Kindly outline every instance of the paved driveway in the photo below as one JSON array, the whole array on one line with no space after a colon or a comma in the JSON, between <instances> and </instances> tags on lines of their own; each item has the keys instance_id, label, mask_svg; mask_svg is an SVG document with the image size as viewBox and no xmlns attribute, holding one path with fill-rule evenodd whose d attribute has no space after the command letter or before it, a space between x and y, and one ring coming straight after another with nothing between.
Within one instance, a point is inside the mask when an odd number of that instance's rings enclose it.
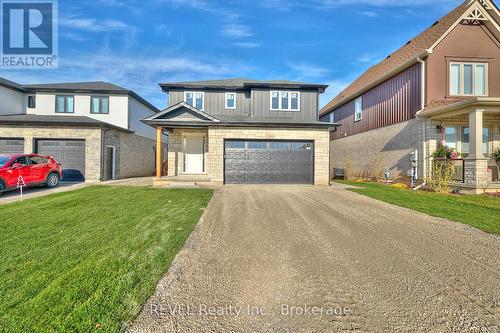
<instances>
[{"instance_id":1,"label":"paved driveway","mask_svg":"<svg viewBox=\"0 0 500 333\"><path fill-rule=\"evenodd\" d=\"M235 187L227 186L217 190L202 220L132 327L132 332L334 332L342 330L374 331L497 332L500 328L500 237L487 234L469 227L386 204L345 190L322 187Z\"/></svg>"}]
</instances>

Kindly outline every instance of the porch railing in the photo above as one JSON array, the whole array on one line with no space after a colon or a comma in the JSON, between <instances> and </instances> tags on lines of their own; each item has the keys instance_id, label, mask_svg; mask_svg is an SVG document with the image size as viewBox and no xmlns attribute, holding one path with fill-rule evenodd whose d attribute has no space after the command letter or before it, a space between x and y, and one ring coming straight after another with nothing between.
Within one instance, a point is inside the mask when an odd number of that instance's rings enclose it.
<instances>
[{"instance_id":1,"label":"porch railing","mask_svg":"<svg viewBox=\"0 0 500 333\"><path fill-rule=\"evenodd\" d=\"M451 163L452 173L452 178L451 178L453 182L457 182L464 183L465 181L465 160L463 159L452 159L438 158L434 158L433 162L434 166L438 166L438 168L433 167L433 170L444 170L445 163Z\"/></svg>"}]
</instances>

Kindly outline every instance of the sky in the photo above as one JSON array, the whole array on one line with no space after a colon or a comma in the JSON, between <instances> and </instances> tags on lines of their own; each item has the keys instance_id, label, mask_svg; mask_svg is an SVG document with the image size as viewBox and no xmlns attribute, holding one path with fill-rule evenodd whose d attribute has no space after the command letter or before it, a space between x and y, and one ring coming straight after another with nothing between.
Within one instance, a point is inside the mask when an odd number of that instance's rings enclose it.
<instances>
[{"instance_id":1,"label":"sky","mask_svg":"<svg viewBox=\"0 0 500 333\"><path fill-rule=\"evenodd\" d=\"M360 0L356 1L338 0L234 0L230 1L210 0L59 0L59 69L14 70L0 69L0 76L22 84L91 81L106 81L133 90L161 109L166 107L168 96L159 89L158 83L165 82L216 79L241 77L264 80L269 79L283 79L325 84L330 86L320 98L322 107L358 76L431 25L461 2L457 0Z\"/></svg>"}]
</instances>

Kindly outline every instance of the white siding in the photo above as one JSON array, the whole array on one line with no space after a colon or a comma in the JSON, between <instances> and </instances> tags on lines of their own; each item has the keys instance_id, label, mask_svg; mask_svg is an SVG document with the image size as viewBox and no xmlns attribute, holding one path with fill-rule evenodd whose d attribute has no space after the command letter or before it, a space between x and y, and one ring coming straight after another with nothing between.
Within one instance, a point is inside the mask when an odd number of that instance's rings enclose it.
<instances>
[{"instance_id":1,"label":"white siding","mask_svg":"<svg viewBox=\"0 0 500 333\"><path fill-rule=\"evenodd\" d=\"M130 129L134 130L136 134L151 139L156 140L156 129L152 127L141 122L145 118L149 117L156 112L143 104L132 97L129 97L129 113Z\"/></svg>"},{"instance_id":2,"label":"white siding","mask_svg":"<svg viewBox=\"0 0 500 333\"><path fill-rule=\"evenodd\" d=\"M84 116L99 120L113 125L128 129L128 118L127 114L128 106L128 95L97 95L100 96L109 96L109 114L92 114L90 111L90 101L91 95L87 94L60 94L63 95L71 95L75 96L74 101L74 113L70 113L64 114L55 112L55 93L36 93L36 109L27 109L27 114L46 115L57 115L80 116Z\"/></svg>"},{"instance_id":3,"label":"white siding","mask_svg":"<svg viewBox=\"0 0 500 333\"><path fill-rule=\"evenodd\" d=\"M17 114L25 114L24 103L25 98L24 94L16 90L11 89L0 85L0 115Z\"/></svg>"}]
</instances>

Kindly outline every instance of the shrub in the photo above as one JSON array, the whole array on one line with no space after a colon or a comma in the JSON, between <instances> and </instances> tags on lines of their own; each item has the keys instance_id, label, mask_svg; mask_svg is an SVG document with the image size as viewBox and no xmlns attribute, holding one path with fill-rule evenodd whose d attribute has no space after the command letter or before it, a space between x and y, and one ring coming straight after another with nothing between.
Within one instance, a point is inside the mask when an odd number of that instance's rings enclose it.
<instances>
[{"instance_id":1,"label":"shrub","mask_svg":"<svg viewBox=\"0 0 500 333\"><path fill-rule=\"evenodd\" d=\"M344 164L345 164L345 178L348 180L353 178L354 176L353 167L353 163L351 159L347 159Z\"/></svg>"},{"instance_id":2,"label":"shrub","mask_svg":"<svg viewBox=\"0 0 500 333\"><path fill-rule=\"evenodd\" d=\"M453 177L453 165L449 159L443 159L441 160L434 160L432 167L432 176L426 181L429 189L435 192L444 193L449 193L449 182L451 182Z\"/></svg>"}]
</instances>

